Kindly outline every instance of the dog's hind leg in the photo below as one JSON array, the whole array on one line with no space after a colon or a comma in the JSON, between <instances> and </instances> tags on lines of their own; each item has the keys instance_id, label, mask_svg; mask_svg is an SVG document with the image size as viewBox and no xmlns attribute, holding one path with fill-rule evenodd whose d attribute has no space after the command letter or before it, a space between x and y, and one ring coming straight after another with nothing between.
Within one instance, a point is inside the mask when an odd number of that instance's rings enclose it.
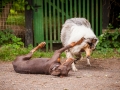
<instances>
[{"instance_id":1,"label":"dog's hind leg","mask_svg":"<svg viewBox=\"0 0 120 90\"><path fill-rule=\"evenodd\" d=\"M64 47L63 47L60 49L55 51L54 54L51 59L52 59L53 62L57 60L57 62L60 62L60 57L61 53L68 49L72 47L73 46L68 45Z\"/></svg>"},{"instance_id":2,"label":"dog's hind leg","mask_svg":"<svg viewBox=\"0 0 120 90\"><path fill-rule=\"evenodd\" d=\"M74 59L75 62L75 59L71 52L68 50L66 50L66 55L67 59L70 58ZM75 45L78 45L82 43L84 39L84 37L82 37L79 41L75 43L76 42L74 42L70 44L73 48ZM74 71L78 71L76 67L74 61L72 64L72 70Z\"/></svg>"},{"instance_id":3,"label":"dog's hind leg","mask_svg":"<svg viewBox=\"0 0 120 90\"><path fill-rule=\"evenodd\" d=\"M23 60L29 60L32 56L34 52L40 48L44 47L46 43L45 42L41 42L40 44L30 51L31 52L27 54L22 56L23 58Z\"/></svg>"},{"instance_id":4,"label":"dog's hind leg","mask_svg":"<svg viewBox=\"0 0 120 90\"><path fill-rule=\"evenodd\" d=\"M66 55L67 59L70 58L74 59L75 62L74 56L72 54L69 50L66 50ZM83 36L79 41L75 43L74 43L69 44L73 46L81 44L83 42L84 38ZM78 69L76 67L74 62L73 61L72 66L72 70L74 71L78 71ZM81 55L81 54L80 53L80 55Z\"/></svg>"},{"instance_id":5,"label":"dog's hind leg","mask_svg":"<svg viewBox=\"0 0 120 90\"><path fill-rule=\"evenodd\" d=\"M44 47L46 43L45 42L41 42L41 43L29 52L33 53L37 50Z\"/></svg>"},{"instance_id":6,"label":"dog's hind leg","mask_svg":"<svg viewBox=\"0 0 120 90\"><path fill-rule=\"evenodd\" d=\"M51 59L54 61L59 60L56 62L59 62L61 60L59 59L62 52L64 52L64 51L69 49L70 48L74 47L76 45L81 44L84 39L85 38L81 38L80 40L76 42L72 42L72 43L66 46L61 48L61 49L55 51L54 54ZM72 56L71 57L72 59ZM70 57L69 56L69 58L70 58Z\"/></svg>"},{"instance_id":7,"label":"dog's hind leg","mask_svg":"<svg viewBox=\"0 0 120 90\"><path fill-rule=\"evenodd\" d=\"M59 48L59 52L62 52L69 49L70 48L71 48L82 43L84 39L84 37L82 37L79 41L75 42L73 42L70 44L60 49Z\"/></svg>"}]
</instances>

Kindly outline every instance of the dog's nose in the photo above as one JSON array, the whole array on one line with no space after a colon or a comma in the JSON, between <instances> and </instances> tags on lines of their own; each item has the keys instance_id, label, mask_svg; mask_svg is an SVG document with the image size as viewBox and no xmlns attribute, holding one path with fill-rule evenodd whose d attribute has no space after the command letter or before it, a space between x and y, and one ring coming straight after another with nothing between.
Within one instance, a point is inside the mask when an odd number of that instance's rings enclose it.
<instances>
[{"instance_id":1,"label":"dog's nose","mask_svg":"<svg viewBox=\"0 0 120 90\"><path fill-rule=\"evenodd\" d=\"M91 50L93 51L97 48L93 48Z\"/></svg>"}]
</instances>

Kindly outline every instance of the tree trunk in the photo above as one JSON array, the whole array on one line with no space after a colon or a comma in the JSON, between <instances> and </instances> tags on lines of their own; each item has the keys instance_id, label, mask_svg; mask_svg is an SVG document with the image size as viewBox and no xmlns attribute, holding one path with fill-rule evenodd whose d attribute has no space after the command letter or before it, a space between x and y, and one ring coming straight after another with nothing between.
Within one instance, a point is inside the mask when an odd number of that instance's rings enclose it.
<instances>
[{"instance_id":1,"label":"tree trunk","mask_svg":"<svg viewBox=\"0 0 120 90\"><path fill-rule=\"evenodd\" d=\"M0 29L5 29L5 24L9 14L12 4L13 3L7 3L3 9L2 12L0 19Z\"/></svg>"}]
</instances>

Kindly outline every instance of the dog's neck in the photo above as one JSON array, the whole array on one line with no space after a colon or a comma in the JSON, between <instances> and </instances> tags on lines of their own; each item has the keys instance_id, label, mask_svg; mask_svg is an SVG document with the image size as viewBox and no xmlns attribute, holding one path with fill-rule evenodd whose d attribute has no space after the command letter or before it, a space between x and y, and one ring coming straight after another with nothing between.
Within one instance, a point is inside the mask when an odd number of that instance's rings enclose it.
<instances>
[{"instance_id":1,"label":"dog's neck","mask_svg":"<svg viewBox=\"0 0 120 90\"><path fill-rule=\"evenodd\" d=\"M49 70L49 74L50 73L55 70L60 66L60 63L56 63L56 64L50 66Z\"/></svg>"}]
</instances>

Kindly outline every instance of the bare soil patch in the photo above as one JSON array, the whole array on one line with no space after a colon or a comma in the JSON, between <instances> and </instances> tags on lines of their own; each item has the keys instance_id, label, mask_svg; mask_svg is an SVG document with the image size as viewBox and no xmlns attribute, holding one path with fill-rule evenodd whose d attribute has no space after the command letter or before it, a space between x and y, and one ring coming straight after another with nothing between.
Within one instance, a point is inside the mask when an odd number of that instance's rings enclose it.
<instances>
[{"instance_id":1,"label":"bare soil patch","mask_svg":"<svg viewBox=\"0 0 120 90\"><path fill-rule=\"evenodd\" d=\"M82 61L78 61L76 64L76 65L79 70L76 72L70 71L68 77L64 77L62 78L54 76L49 75L35 74L23 74L15 73L13 69L12 64L11 62L0 62L0 90L120 90L120 59L104 59L106 60L98 59L92 59L91 62L92 66L90 67L86 66L86 60L83 59Z\"/></svg>"}]
</instances>

